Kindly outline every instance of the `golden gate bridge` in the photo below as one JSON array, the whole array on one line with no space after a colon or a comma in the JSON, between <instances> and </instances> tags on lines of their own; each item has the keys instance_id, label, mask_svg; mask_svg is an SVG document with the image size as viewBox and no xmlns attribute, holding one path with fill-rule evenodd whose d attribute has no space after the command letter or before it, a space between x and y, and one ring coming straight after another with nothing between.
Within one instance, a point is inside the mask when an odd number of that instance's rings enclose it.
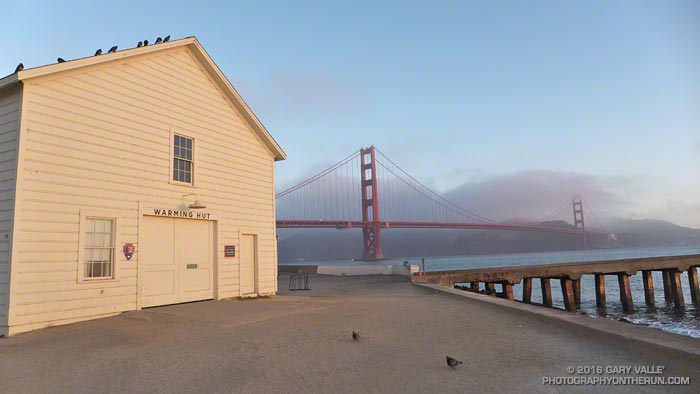
<instances>
[{"instance_id":1,"label":"golden gate bridge","mask_svg":"<svg viewBox=\"0 0 700 394\"><path fill-rule=\"evenodd\" d=\"M570 201L566 201L550 214L538 220L536 225L499 223L495 220L473 212L450 201L423 184L405 171L374 146L360 149L334 165L276 195L276 228L329 228L340 229L361 228L363 233L363 260L378 260L384 258L381 246L381 231L394 228L515 230L571 234L580 238L583 248L588 249L588 236L608 236L603 232L586 230L584 219L584 203L580 196L574 196L571 205L573 209L573 227L546 226L542 223L557 217L566 211ZM593 212L586 206L588 212Z\"/></svg>"}]
</instances>

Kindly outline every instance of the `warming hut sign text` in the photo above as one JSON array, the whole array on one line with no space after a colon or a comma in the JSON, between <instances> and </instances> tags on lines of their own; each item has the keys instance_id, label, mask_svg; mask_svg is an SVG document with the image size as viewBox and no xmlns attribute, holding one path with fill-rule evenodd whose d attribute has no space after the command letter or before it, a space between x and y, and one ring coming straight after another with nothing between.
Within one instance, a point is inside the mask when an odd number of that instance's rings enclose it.
<instances>
[{"instance_id":1,"label":"warming hut sign text","mask_svg":"<svg viewBox=\"0 0 700 394\"><path fill-rule=\"evenodd\" d=\"M191 219L210 220L214 220L214 215L208 212L199 211L181 210L174 209L156 208L147 208L143 211L145 215L167 217L180 218Z\"/></svg>"}]
</instances>

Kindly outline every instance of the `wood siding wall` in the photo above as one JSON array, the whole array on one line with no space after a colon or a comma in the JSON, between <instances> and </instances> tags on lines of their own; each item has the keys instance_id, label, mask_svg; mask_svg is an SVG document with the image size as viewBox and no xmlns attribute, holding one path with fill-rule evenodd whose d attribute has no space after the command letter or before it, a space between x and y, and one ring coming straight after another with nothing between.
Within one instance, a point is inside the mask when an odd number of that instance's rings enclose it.
<instances>
[{"instance_id":1,"label":"wood siding wall","mask_svg":"<svg viewBox=\"0 0 700 394\"><path fill-rule=\"evenodd\" d=\"M223 244L235 244L237 251L240 230L259 233L260 293L276 292L276 264L274 222L273 156L223 96L187 49L180 47L37 79L25 86L26 108L22 129L26 134L24 164L20 186L22 190L20 225L16 243L19 250L18 262L12 262L18 285L13 292L10 325L43 325L47 322L65 322L137 308L137 287L139 206L177 209L184 203L183 194L194 193L218 219L218 279L215 296L222 298L239 296L239 259L223 258ZM118 281L78 283L79 211L118 210L120 223L117 250ZM195 187L171 184L171 132L195 138ZM121 243L136 243L136 255L128 262L121 252Z\"/></svg>"},{"instance_id":2,"label":"wood siding wall","mask_svg":"<svg viewBox=\"0 0 700 394\"><path fill-rule=\"evenodd\" d=\"M0 91L0 326L7 326L8 320L8 307L10 269L10 250L12 239L12 232L14 201L17 154L17 139L20 115L21 92L20 85ZM0 334L6 334L6 328L0 328Z\"/></svg>"}]
</instances>

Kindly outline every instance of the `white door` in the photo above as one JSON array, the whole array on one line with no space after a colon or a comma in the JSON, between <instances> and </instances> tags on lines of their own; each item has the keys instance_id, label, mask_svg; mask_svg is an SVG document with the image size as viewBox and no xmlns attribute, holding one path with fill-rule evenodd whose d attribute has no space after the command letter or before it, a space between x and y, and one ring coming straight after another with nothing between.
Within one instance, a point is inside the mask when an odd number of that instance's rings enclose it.
<instances>
[{"instance_id":1,"label":"white door","mask_svg":"<svg viewBox=\"0 0 700 394\"><path fill-rule=\"evenodd\" d=\"M240 279L241 293L242 295L254 293L256 292L255 285L256 281L257 255L257 236L250 234L241 234L240 257Z\"/></svg>"},{"instance_id":2,"label":"white door","mask_svg":"<svg viewBox=\"0 0 700 394\"><path fill-rule=\"evenodd\" d=\"M176 255L179 265L179 280L178 284L179 302L185 302L213 298L213 273L212 226L210 221L194 220L177 220L177 230Z\"/></svg>"},{"instance_id":3,"label":"white door","mask_svg":"<svg viewBox=\"0 0 700 394\"><path fill-rule=\"evenodd\" d=\"M139 252L138 256L142 270L141 285L142 303L144 307L177 303L179 298L177 286L178 282L178 271L175 262L175 219L169 218L143 217L143 228L140 235L138 248Z\"/></svg>"},{"instance_id":4,"label":"white door","mask_svg":"<svg viewBox=\"0 0 700 394\"><path fill-rule=\"evenodd\" d=\"M139 247L140 266L143 270L141 282L142 306L146 307L179 303L213 298L213 222L207 221L166 218L146 216L143 221L143 227Z\"/></svg>"}]
</instances>

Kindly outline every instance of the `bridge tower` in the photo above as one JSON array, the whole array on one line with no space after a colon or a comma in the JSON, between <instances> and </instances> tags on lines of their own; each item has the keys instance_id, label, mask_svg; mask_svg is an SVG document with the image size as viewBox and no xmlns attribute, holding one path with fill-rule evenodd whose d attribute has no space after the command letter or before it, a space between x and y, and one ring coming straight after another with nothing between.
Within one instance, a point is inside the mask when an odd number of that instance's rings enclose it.
<instances>
[{"instance_id":1,"label":"bridge tower","mask_svg":"<svg viewBox=\"0 0 700 394\"><path fill-rule=\"evenodd\" d=\"M372 221L371 227L363 227L363 259L370 260L376 260L383 259L383 255L381 247L379 206L377 182L377 176L374 145L360 150L361 164L362 220L365 222Z\"/></svg>"},{"instance_id":2,"label":"bridge tower","mask_svg":"<svg viewBox=\"0 0 700 394\"><path fill-rule=\"evenodd\" d=\"M584 250L588 250L587 237L585 229L583 209L582 203L582 199L580 195L575 195L573 198L573 206L574 220L574 224L576 228L581 230L582 233L583 247Z\"/></svg>"}]
</instances>

